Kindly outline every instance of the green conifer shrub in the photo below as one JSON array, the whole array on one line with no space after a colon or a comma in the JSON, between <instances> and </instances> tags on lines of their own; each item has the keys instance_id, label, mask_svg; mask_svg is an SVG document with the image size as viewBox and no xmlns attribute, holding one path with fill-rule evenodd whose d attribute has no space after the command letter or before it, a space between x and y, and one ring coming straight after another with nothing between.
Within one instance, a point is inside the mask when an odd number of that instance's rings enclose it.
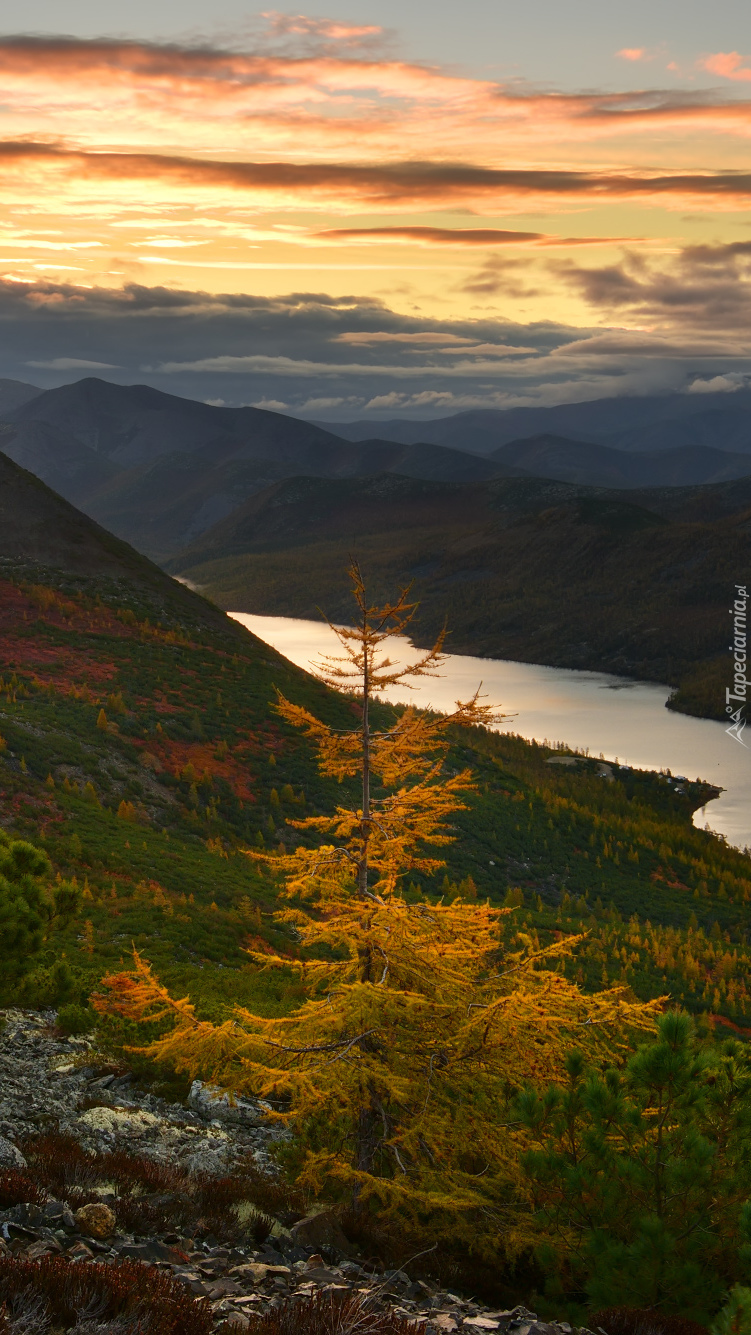
<instances>
[{"instance_id":1,"label":"green conifer shrub","mask_svg":"<svg viewBox=\"0 0 751 1335\"><path fill-rule=\"evenodd\" d=\"M602 1073L587 1068L580 1052L568 1054L566 1086L550 1086L542 1097L527 1089L517 1101L517 1114L534 1144L522 1159L543 1240L538 1255L550 1277L550 1296L584 1292L597 1308L627 1307L652 1308L706 1322L717 1309L728 1286L746 1272L737 1244L744 1204L751 1192L751 1057L746 1046L736 1040L700 1047L689 1016L672 1010L660 1019L656 1040L637 1048L621 1073L613 1067Z\"/></svg>"},{"instance_id":2,"label":"green conifer shrub","mask_svg":"<svg viewBox=\"0 0 751 1335\"><path fill-rule=\"evenodd\" d=\"M50 885L51 866L46 853L24 840L13 839L0 830L0 965L6 980L17 976L27 968L32 957L40 950L47 930L53 923L64 925L77 913L80 901L79 888L66 880Z\"/></svg>"}]
</instances>

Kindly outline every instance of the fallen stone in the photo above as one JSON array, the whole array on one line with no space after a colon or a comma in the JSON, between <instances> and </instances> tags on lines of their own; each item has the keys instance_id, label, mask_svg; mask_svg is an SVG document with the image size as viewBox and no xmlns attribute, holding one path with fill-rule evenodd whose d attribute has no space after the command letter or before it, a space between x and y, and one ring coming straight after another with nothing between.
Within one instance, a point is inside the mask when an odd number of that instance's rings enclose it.
<instances>
[{"instance_id":1,"label":"fallen stone","mask_svg":"<svg viewBox=\"0 0 751 1335\"><path fill-rule=\"evenodd\" d=\"M289 1267L273 1265L260 1262L249 1262L234 1267L229 1271L230 1275L255 1284L264 1282L268 1277L279 1276L289 1278L292 1273Z\"/></svg>"},{"instance_id":2,"label":"fallen stone","mask_svg":"<svg viewBox=\"0 0 751 1335\"><path fill-rule=\"evenodd\" d=\"M188 1106L201 1117L209 1121L216 1121L245 1126L257 1126L263 1119L264 1113L255 1102L240 1096L231 1096L226 1092L222 1092L218 1087L205 1084L199 1080L194 1080L188 1096Z\"/></svg>"},{"instance_id":3,"label":"fallen stone","mask_svg":"<svg viewBox=\"0 0 751 1335\"><path fill-rule=\"evenodd\" d=\"M32 1229L44 1223L44 1216L40 1207L32 1203L20 1203L5 1210L0 1213L0 1218L3 1222L18 1226L25 1230Z\"/></svg>"},{"instance_id":4,"label":"fallen stone","mask_svg":"<svg viewBox=\"0 0 751 1335\"><path fill-rule=\"evenodd\" d=\"M102 1106L90 1109L80 1115L78 1122L89 1131L115 1136L141 1137L159 1125L159 1118L148 1112L141 1109L127 1109Z\"/></svg>"},{"instance_id":5,"label":"fallen stone","mask_svg":"<svg viewBox=\"0 0 751 1335\"><path fill-rule=\"evenodd\" d=\"M4 1169L16 1169L21 1170L27 1168L27 1161L19 1149L9 1140L5 1136L0 1136L0 1167Z\"/></svg>"},{"instance_id":6,"label":"fallen stone","mask_svg":"<svg viewBox=\"0 0 751 1335\"><path fill-rule=\"evenodd\" d=\"M53 1237L38 1240L25 1249L23 1254L25 1259L31 1260L38 1259L45 1255L62 1253L63 1249L61 1244Z\"/></svg>"},{"instance_id":7,"label":"fallen stone","mask_svg":"<svg viewBox=\"0 0 751 1335\"><path fill-rule=\"evenodd\" d=\"M78 1262L93 1260L93 1251L80 1239L67 1249L67 1255L70 1260Z\"/></svg>"},{"instance_id":8,"label":"fallen stone","mask_svg":"<svg viewBox=\"0 0 751 1335\"><path fill-rule=\"evenodd\" d=\"M67 1203L58 1201L50 1201L43 1209L43 1216L50 1226L58 1226L72 1230L75 1228L75 1219Z\"/></svg>"},{"instance_id":9,"label":"fallen stone","mask_svg":"<svg viewBox=\"0 0 751 1335\"><path fill-rule=\"evenodd\" d=\"M242 1290L236 1282L229 1278L225 1277L211 1282L206 1286L208 1295L213 1300L221 1297L238 1296L242 1294Z\"/></svg>"},{"instance_id":10,"label":"fallen stone","mask_svg":"<svg viewBox=\"0 0 751 1335\"><path fill-rule=\"evenodd\" d=\"M346 1256L351 1256L355 1251L343 1232L337 1215L332 1211L325 1210L313 1215L308 1216L294 1224L291 1229L292 1239L297 1246L312 1248L318 1251L322 1248L331 1249Z\"/></svg>"},{"instance_id":11,"label":"fallen stone","mask_svg":"<svg viewBox=\"0 0 751 1335\"><path fill-rule=\"evenodd\" d=\"M305 1270L305 1278L306 1282L312 1282L317 1285L331 1285L341 1281L341 1277L325 1267L317 1267Z\"/></svg>"},{"instance_id":12,"label":"fallen stone","mask_svg":"<svg viewBox=\"0 0 751 1335\"><path fill-rule=\"evenodd\" d=\"M164 1261L175 1262L178 1258L174 1249L154 1238L140 1243L127 1244L117 1249L119 1256L151 1262Z\"/></svg>"},{"instance_id":13,"label":"fallen stone","mask_svg":"<svg viewBox=\"0 0 751 1335\"><path fill-rule=\"evenodd\" d=\"M116 1217L112 1210L106 1205L102 1203L92 1203L84 1206L76 1211L74 1217L76 1225L81 1232L95 1239L106 1239L116 1232Z\"/></svg>"}]
</instances>

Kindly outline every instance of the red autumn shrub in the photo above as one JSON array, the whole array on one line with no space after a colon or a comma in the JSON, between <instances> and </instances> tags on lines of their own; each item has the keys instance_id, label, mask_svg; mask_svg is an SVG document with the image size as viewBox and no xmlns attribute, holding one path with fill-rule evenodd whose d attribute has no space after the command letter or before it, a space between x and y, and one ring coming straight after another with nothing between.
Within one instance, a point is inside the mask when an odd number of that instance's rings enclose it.
<instances>
[{"instance_id":1,"label":"red autumn shrub","mask_svg":"<svg viewBox=\"0 0 751 1335\"><path fill-rule=\"evenodd\" d=\"M46 1257L36 1261L0 1257L0 1312L4 1313L6 1331L34 1328L29 1318L36 1314L38 1329L44 1329L46 1324L64 1333L85 1325L85 1317L95 1317L100 1329L110 1323L134 1335L210 1335L213 1318L208 1301L195 1299L180 1282L163 1272L131 1260L123 1260L116 1266L92 1263L72 1263L60 1257ZM0 1335L5 1334L0 1320Z\"/></svg>"},{"instance_id":2,"label":"red autumn shrub","mask_svg":"<svg viewBox=\"0 0 751 1335\"><path fill-rule=\"evenodd\" d=\"M320 1292L314 1298L299 1300L291 1299L254 1320L251 1329L252 1335L416 1335L418 1327L415 1323L400 1317L390 1310L377 1310L360 1294L348 1295L342 1299L335 1294Z\"/></svg>"},{"instance_id":3,"label":"red autumn shrub","mask_svg":"<svg viewBox=\"0 0 751 1335\"><path fill-rule=\"evenodd\" d=\"M31 1203L37 1205L43 1205L47 1199L47 1194L38 1183L22 1170L9 1168L0 1171L0 1209L6 1209L20 1203Z\"/></svg>"}]
</instances>

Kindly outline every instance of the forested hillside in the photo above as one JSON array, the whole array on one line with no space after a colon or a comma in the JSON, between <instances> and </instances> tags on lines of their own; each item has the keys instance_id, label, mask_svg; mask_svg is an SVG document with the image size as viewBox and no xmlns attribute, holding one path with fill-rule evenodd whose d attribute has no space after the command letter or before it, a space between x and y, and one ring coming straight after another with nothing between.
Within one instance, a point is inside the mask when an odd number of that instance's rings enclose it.
<instances>
[{"instance_id":1,"label":"forested hillside","mask_svg":"<svg viewBox=\"0 0 751 1335\"><path fill-rule=\"evenodd\" d=\"M76 982L65 982L66 996L83 997L100 972L138 945L175 980L200 979L201 1004L214 1007L259 985L241 951L250 938L281 942L270 917L275 901L274 880L249 864L242 847L285 848L297 838L285 819L329 808L336 790L319 775L307 745L271 712L276 689L335 718L347 715L348 705L230 622L216 632L186 615L168 619L142 591L53 571L6 563L2 583L3 654L0 711L2 792L6 826L48 850L56 873L76 879L84 894L82 917L48 939L22 986L29 1001L53 1000L63 952ZM618 771L612 783L602 778L598 761L582 757L572 767L548 764L554 753L515 737L470 732L455 737L456 759L471 764L481 785L469 811L455 817L460 838L446 850L447 869L434 878L414 877L412 894L467 893L518 905L510 926L547 934L583 927L589 934L571 968L591 983L624 976L641 996L666 989L695 1010L711 1010L741 1025L751 1021L747 989L746 907L751 890L750 860L690 823L691 811L712 795L705 787L674 785L666 776Z\"/></svg>"},{"instance_id":2,"label":"forested hillside","mask_svg":"<svg viewBox=\"0 0 751 1335\"><path fill-rule=\"evenodd\" d=\"M0 1005L55 1009L64 1032L97 1032L114 1071L127 1062L152 1091L183 1100L192 1075L262 1094L295 1131L277 1161L295 1188L338 1210L354 1244L387 1266L428 1248L422 1272L489 1295L521 1298L581 1321L588 1304L624 1298L622 1272L595 1253L596 1231L572 1254L558 1236L556 1218L576 1210L581 1181L572 1179L555 1141L572 1105L575 1136L590 1136L579 1086L614 1061L608 1080L623 1081L619 1117L649 1129L661 1060L675 1071L670 1171L692 1182L690 1240L677 1238L678 1261L655 1272L635 1251L626 1272L647 1306L659 1290L669 1309L711 1314L739 1266L735 1233L745 1189L745 1050L730 1041L751 1032L750 858L692 824L692 812L713 799L709 785L612 766L488 729L472 705L450 726L371 701L370 726L383 738L375 819L393 823L372 866L382 880L350 895L331 850L362 800L357 753L362 718L357 702L301 671L8 463L3 482L14 513L0 544L0 811ZM623 1171L630 1194L612 1217L625 1258L645 1235L628 1163L608 1169L618 1135L612 1127L590 1166L596 1182ZM679 1287L703 1219L711 1216L719 1231L688 1300ZM719 1149L715 1177L700 1172L698 1126ZM22 1173L2 1187L13 1209L30 1189ZM668 1014L653 1033L660 1012L680 1006L696 1023ZM491 1050L484 1052L492 1015L502 1022ZM680 1211L660 1226L676 1239ZM444 768L428 757L439 734ZM249 1191L269 1200L256 1172ZM393 1041L367 1041L386 1026ZM652 1067L634 1049L642 1039ZM315 752L330 746L328 766Z\"/></svg>"},{"instance_id":3,"label":"forested hillside","mask_svg":"<svg viewBox=\"0 0 751 1335\"><path fill-rule=\"evenodd\" d=\"M676 690L672 707L706 717L724 718L724 683L727 672L727 600L736 580L743 581L751 569L749 530L751 487L748 479L704 488L664 488L624 493L535 479L499 479L462 487L383 475L378 478L324 482L314 478L290 479L256 496L169 563L168 568L188 577L226 610L315 618L321 605L335 618L347 618L348 592L344 570L349 552L356 551L379 597L401 580L411 580L422 607L416 642L425 645L447 619L452 651L596 670L670 683Z\"/></svg>"}]
</instances>

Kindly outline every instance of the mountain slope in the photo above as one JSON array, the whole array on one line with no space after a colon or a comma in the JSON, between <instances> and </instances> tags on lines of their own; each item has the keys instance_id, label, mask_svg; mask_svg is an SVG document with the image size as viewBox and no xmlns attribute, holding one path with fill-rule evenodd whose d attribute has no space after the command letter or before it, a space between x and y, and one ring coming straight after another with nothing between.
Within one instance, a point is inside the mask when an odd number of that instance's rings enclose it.
<instances>
[{"instance_id":1,"label":"mountain slope","mask_svg":"<svg viewBox=\"0 0 751 1335\"><path fill-rule=\"evenodd\" d=\"M707 484L748 476L751 472L751 456L726 452L703 446L679 446L671 450L628 452L593 443L570 440L556 435L544 434L522 440L509 442L493 451L489 457L503 465L508 473L537 476L586 485L625 488L664 486L689 486Z\"/></svg>"},{"instance_id":2,"label":"mountain slope","mask_svg":"<svg viewBox=\"0 0 751 1335\"><path fill-rule=\"evenodd\" d=\"M341 785L320 775L307 741L275 714L276 689L336 726L352 726L351 700L343 699L167 577L8 461L0 460L0 786L3 828L44 848L56 876L76 879L83 893L81 919L52 929L25 979L0 978L2 1004L41 1007L84 1002L106 972L121 970L134 944L170 989L195 1000L200 1018L224 1019L237 1003L276 1016L301 997L297 982L248 965L247 948L296 956L297 942L273 917L278 890L273 861L264 872L242 850L296 846L302 835L288 820L329 811L341 800ZM746 1025L751 1018L747 935L750 859L691 823L691 814L717 792L704 783L671 785L663 775L621 770L604 783L595 758L550 765L560 754L508 734L458 733L449 764L476 772L478 790L452 821L457 839L445 848L447 878L416 873L409 896L473 894L513 906L508 931L538 933L543 946L562 932L585 932L586 939L566 970L590 989L622 979L628 950L628 985L645 998L669 991L677 1003ZM370 541L385 514L419 515L420 527L395 534L405 551L433 533L441 547L454 543L455 589L465 600L467 573L484 552L471 546L490 518L509 535L529 528L529 550L544 544L552 506L592 501L591 492L537 480L475 484L467 489L389 476L377 479L280 482L266 504L252 500L265 550L287 546L302 522L309 526L293 553L300 578L316 556L315 526L364 527ZM618 496L610 500L610 523L644 536L675 527ZM708 499L705 488L697 500L661 492L666 519ZM441 591L438 567L421 574L427 593ZM730 505L727 488L710 489L716 514ZM459 510L462 532L445 531L446 519ZM325 606L329 590L309 579L313 595ZM597 528L596 515L581 513L580 528ZM378 726L393 716L377 706ZM634 913L641 926L634 949Z\"/></svg>"},{"instance_id":3,"label":"mountain slope","mask_svg":"<svg viewBox=\"0 0 751 1335\"><path fill-rule=\"evenodd\" d=\"M433 423L410 423L406 442L368 437L354 442L295 418L254 408L224 408L191 401L143 385L125 386L90 378L43 393L20 387L34 398L4 411L0 386L0 445L8 456L38 476L95 519L157 561L165 562L266 487L289 477L354 478L390 473L427 480L466 484L502 477L534 476L607 487L682 486L742 477L751 471L751 455L713 448L710 419L722 418L724 431L738 434L743 394L728 408L725 394L721 407L699 412L689 396L607 401L542 410L476 411ZM538 420L540 413L563 416L584 426L611 429L617 416L625 448L614 448L614 442L548 432L496 442L510 423ZM643 448L651 429L677 433L666 451ZM684 420L649 421L658 413L684 413ZM692 432L695 443L682 446L680 433Z\"/></svg>"},{"instance_id":4,"label":"mountain slope","mask_svg":"<svg viewBox=\"0 0 751 1335\"><path fill-rule=\"evenodd\" d=\"M596 669L681 685L680 707L712 717L725 716L720 677L726 672L727 600L735 582L751 578L751 479L712 488L611 491L536 479L500 479L464 486L422 482L387 475L363 480L328 482L303 477L279 483L256 496L171 562L169 568L191 579L222 606L235 611L313 617L321 604L335 620L347 616L346 560L350 551L359 555L377 598L410 576L421 604L420 643L430 641L447 617L454 651L564 666ZM715 514L704 518L707 503Z\"/></svg>"},{"instance_id":5,"label":"mountain slope","mask_svg":"<svg viewBox=\"0 0 751 1335\"><path fill-rule=\"evenodd\" d=\"M141 599L146 599L156 614L233 634L230 622L216 607L167 575L138 552L87 517L33 475L0 453L0 571L35 578L49 571L82 585L89 581L107 582L114 589L124 585L139 592Z\"/></svg>"},{"instance_id":6,"label":"mountain slope","mask_svg":"<svg viewBox=\"0 0 751 1335\"><path fill-rule=\"evenodd\" d=\"M23 382L12 379L6 379L0 378L0 414L13 411L43 393L39 387Z\"/></svg>"},{"instance_id":7,"label":"mountain slope","mask_svg":"<svg viewBox=\"0 0 751 1335\"><path fill-rule=\"evenodd\" d=\"M167 559L231 513L247 499L277 481L298 473L285 459L247 459L240 450L223 458L221 453L208 447L189 454L165 455L148 467L122 472L100 485L87 501L87 509L115 532L125 534L137 547L159 560ZM379 442L367 442L360 446L320 444L309 451L305 466L308 475L332 478L367 475L389 469L410 476L463 481L482 480L511 472L500 462L481 459L437 446L404 446Z\"/></svg>"},{"instance_id":8,"label":"mountain slope","mask_svg":"<svg viewBox=\"0 0 751 1335\"><path fill-rule=\"evenodd\" d=\"M252 407L223 408L171 395L144 385L123 386L92 377L48 391L4 417L21 433L29 423L46 423L95 454L106 457L124 469L151 462L161 454L192 451L213 442L241 441L249 457L274 457L280 453L297 464L304 462L306 450L312 443L337 440L330 432L302 421Z\"/></svg>"}]
</instances>

